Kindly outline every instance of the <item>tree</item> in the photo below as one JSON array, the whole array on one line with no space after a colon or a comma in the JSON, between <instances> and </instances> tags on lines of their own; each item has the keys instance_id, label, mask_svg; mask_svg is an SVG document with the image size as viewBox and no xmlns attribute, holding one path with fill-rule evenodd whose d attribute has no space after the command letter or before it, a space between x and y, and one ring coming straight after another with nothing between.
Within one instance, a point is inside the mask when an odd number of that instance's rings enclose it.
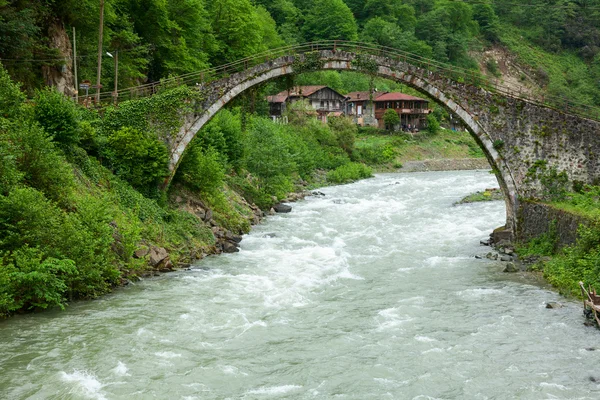
<instances>
[{"instance_id":1,"label":"tree","mask_svg":"<svg viewBox=\"0 0 600 400\"><path fill-rule=\"evenodd\" d=\"M364 12L370 18L375 17L379 17L397 24L402 30L409 31L413 30L417 22L414 8L409 5L403 4L402 0L368 0L365 5Z\"/></svg>"},{"instance_id":2,"label":"tree","mask_svg":"<svg viewBox=\"0 0 600 400\"><path fill-rule=\"evenodd\" d=\"M274 39L276 29L274 20L258 11L253 6L249 0L221 0L210 3L209 12L214 34L217 40L218 49L213 55L212 59L214 63L231 62L267 50L269 45L279 45L280 42Z\"/></svg>"},{"instance_id":3,"label":"tree","mask_svg":"<svg viewBox=\"0 0 600 400\"><path fill-rule=\"evenodd\" d=\"M387 109L384 114L383 118L385 125L388 130L393 130L395 126L399 124L400 122L400 118L397 112L393 109Z\"/></svg>"},{"instance_id":4,"label":"tree","mask_svg":"<svg viewBox=\"0 0 600 400\"><path fill-rule=\"evenodd\" d=\"M303 31L305 39L309 41L328 40L357 40L357 25L351 10L342 0L315 0L314 6L310 10L307 16Z\"/></svg>"},{"instance_id":5,"label":"tree","mask_svg":"<svg viewBox=\"0 0 600 400\"><path fill-rule=\"evenodd\" d=\"M419 19L415 32L418 38L427 42L433 49L433 54L435 58L442 62L449 61L455 64L466 65L470 59L467 52L470 43L477 31L477 22L473 20L473 14L472 7L468 4L460 2L454 2L442 0L436 3L436 8Z\"/></svg>"},{"instance_id":6,"label":"tree","mask_svg":"<svg viewBox=\"0 0 600 400\"><path fill-rule=\"evenodd\" d=\"M480 31L483 35L485 39L493 43L499 40L498 36L499 30L499 20L491 5L487 4L475 4L473 7L473 18L477 21L479 25Z\"/></svg>"}]
</instances>

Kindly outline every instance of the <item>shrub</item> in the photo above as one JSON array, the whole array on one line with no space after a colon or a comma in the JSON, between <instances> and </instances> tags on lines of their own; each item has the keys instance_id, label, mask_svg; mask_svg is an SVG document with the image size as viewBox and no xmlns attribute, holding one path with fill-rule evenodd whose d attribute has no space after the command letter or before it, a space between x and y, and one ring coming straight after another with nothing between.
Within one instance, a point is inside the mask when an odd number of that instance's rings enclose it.
<instances>
[{"instance_id":1,"label":"shrub","mask_svg":"<svg viewBox=\"0 0 600 400\"><path fill-rule=\"evenodd\" d=\"M355 181L359 179L367 178L372 176L372 170L364 164L356 163L349 163L339 167L334 170L327 173L327 180L331 182L336 184L340 184Z\"/></svg>"},{"instance_id":2,"label":"shrub","mask_svg":"<svg viewBox=\"0 0 600 400\"><path fill-rule=\"evenodd\" d=\"M19 88L19 84L12 81L9 75L2 65L0 65L0 124L2 119L17 119L23 116L23 106L26 96Z\"/></svg>"},{"instance_id":3,"label":"shrub","mask_svg":"<svg viewBox=\"0 0 600 400\"><path fill-rule=\"evenodd\" d=\"M53 258L42 259L40 252L34 248L24 247L13 254L12 261L7 265L3 266L0 275L0 315L6 315L13 311L37 308L44 309L53 306L64 308L65 296L68 291L71 278L77 275L77 271L72 260L65 259L61 260Z\"/></svg>"},{"instance_id":4,"label":"shrub","mask_svg":"<svg viewBox=\"0 0 600 400\"><path fill-rule=\"evenodd\" d=\"M66 205L74 184L72 169L56 148L51 139L35 124L24 122L15 123L7 136L15 148L14 152L16 165L23 175L23 182L41 191L50 198L57 201L62 205Z\"/></svg>"},{"instance_id":5,"label":"shrub","mask_svg":"<svg viewBox=\"0 0 600 400\"><path fill-rule=\"evenodd\" d=\"M147 135L136 129L128 127L124 127L112 134L108 139L106 153L117 175L122 177L138 189L147 194L152 193L160 182L168 175L168 154L166 146L155 137Z\"/></svg>"},{"instance_id":6,"label":"shrub","mask_svg":"<svg viewBox=\"0 0 600 400\"><path fill-rule=\"evenodd\" d=\"M388 130L393 130L394 126L395 126L400 123L400 118L397 112L393 109L387 109L384 114L383 117L385 125Z\"/></svg>"},{"instance_id":7,"label":"shrub","mask_svg":"<svg viewBox=\"0 0 600 400\"><path fill-rule=\"evenodd\" d=\"M6 195L22 178L22 173L18 170L15 157L17 150L14 145L10 142L9 138L0 131L0 195Z\"/></svg>"},{"instance_id":8,"label":"shrub","mask_svg":"<svg viewBox=\"0 0 600 400\"><path fill-rule=\"evenodd\" d=\"M223 166L221 163L219 153L212 147L205 149L201 147L199 142L194 142L187 150L181 163L177 171L176 179L181 181L190 188L205 194L213 193L222 187L225 174Z\"/></svg>"},{"instance_id":9,"label":"shrub","mask_svg":"<svg viewBox=\"0 0 600 400\"><path fill-rule=\"evenodd\" d=\"M433 114L429 114L427 117L427 130L428 134L432 136L437 134L439 132L440 128L440 124L437 118Z\"/></svg>"},{"instance_id":10,"label":"shrub","mask_svg":"<svg viewBox=\"0 0 600 400\"><path fill-rule=\"evenodd\" d=\"M356 161L372 165L384 164L392 161L395 157L396 151L395 153L394 147L389 143L384 144L375 144L355 149L353 156L353 160Z\"/></svg>"},{"instance_id":11,"label":"shrub","mask_svg":"<svg viewBox=\"0 0 600 400\"><path fill-rule=\"evenodd\" d=\"M79 140L77 133L78 125L78 113L75 104L62 94L53 89L46 89L37 92L35 99L34 116L35 120L41 125L46 133L52 137L54 141L67 146L78 142Z\"/></svg>"},{"instance_id":12,"label":"shrub","mask_svg":"<svg viewBox=\"0 0 600 400\"><path fill-rule=\"evenodd\" d=\"M244 154L244 146L241 119L240 114L235 114L228 110L221 110L198 134L194 140L197 141L202 148L212 147L222 155L223 160L230 164L234 169L239 170Z\"/></svg>"},{"instance_id":13,"label":"shrub","mask_svg":"<svg viewBox=\"0 0 600 400\"><path fill-rule=\"evenodd\" d=\"M283 127L265 119L256 119L252 125L249 132L247 143L246 166L249 171L255 175L262 178L267 179L280 175L284 175L288 176L297 170L297 166L290 151L290 139Z\"/></svg>"},{"instance_id":14,"label":"shrub","mask_svg":"<svg viewBox=\"0 0 600 400\"><path fill-rule=\"evenodd\" d=\"M354 149L354 145L356 136L358 130L356 125L350 118L346 117L333 117L328 119L328 124L336 135L337 141L338 146L342 148L348 155L351 155Z\"/></svg>"}]
</instances>

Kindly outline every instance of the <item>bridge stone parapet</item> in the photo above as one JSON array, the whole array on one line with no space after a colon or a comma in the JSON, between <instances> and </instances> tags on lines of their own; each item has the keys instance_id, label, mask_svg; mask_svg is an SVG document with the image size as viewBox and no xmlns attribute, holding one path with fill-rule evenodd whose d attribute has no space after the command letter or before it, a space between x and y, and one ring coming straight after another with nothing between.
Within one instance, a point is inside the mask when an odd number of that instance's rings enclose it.
<instances>
[{"instance_id":1,"label":"bridge stone parapet","mask_svg":"<svg viewBox=\"0 0 600 400\"><path fill-rule=\"evenodd\" d=\"M346 51L322 50L317 53L320 59L319 70L350 70L373 74L403 83L432 98L461 120L481 147L495 172L506 199L507 211L507 229L516 231L520 198L542 198L545 194L544 175L556 167L556 172L565 172L571 182L598 183L600 179L600 122L548 107L470 84L454 81L446 75L418 67L399 58L371 55L366 56ZM173 175L187 146L199 130L226 104L244 91L264 82L286 75L295 74L294 65L305 59L306 55L290 55L276 58L221 79L196 85L204 96L198 112L186 116L181 128L171 147L170 169ZM365 58L376 68L365 70Z\"/></svg>"}]
</instances>

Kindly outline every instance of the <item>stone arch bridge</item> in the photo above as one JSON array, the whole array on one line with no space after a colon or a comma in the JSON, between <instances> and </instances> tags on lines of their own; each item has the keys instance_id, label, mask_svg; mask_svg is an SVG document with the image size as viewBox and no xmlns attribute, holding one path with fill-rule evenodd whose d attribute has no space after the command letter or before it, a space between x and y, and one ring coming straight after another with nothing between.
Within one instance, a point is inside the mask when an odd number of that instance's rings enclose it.
<instances>
[{"instance_id":1,"label":"stone arch bridge","mask_svg":"<svg viewBox=\"0 0 600 400\"><path fill-rule=\"evenodd\" d=\"M517 230L520 200L544 196L544 176L552 178L552 172L565 172L570 180L597 184L600 180L600 121L600 114L590 117L589 110L575 109L565 102L560 106L550 106L546 102L509 93L501 87L476 77L414 56L370 47L345 46L336 41L327 45L317 44L303 45L302 52L292 47L257 63L255 57L250 67L247 60L236 63L238 72L226 73L224 77L196 85L204 94L202 104L197 105L195 113L183 116L183 122L178 134L169 141L171 180L186 148L199 130L226 104L244 91L269 80L301 72L324 70L358 71L400 82L432 98L461 120L483 150L496 175L505 196L507 213L506 232L512 234Z\"/></svg>"}]
</instances>

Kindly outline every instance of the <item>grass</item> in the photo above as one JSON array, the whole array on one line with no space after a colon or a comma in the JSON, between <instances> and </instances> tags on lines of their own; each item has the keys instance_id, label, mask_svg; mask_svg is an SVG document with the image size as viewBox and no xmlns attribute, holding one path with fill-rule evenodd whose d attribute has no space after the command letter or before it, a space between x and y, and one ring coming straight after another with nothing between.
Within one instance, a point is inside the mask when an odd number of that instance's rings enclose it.
<instances>
[{"instance_id":1,"label":"grass","mask_svg":"<svg viewBox=\"0 0 600 400\"><path fill-rule=\"evenodd\" d=\"M377 133L359 133L355 142L357 161L361 161L373 166L378 170L391 170L408 161L413 161L437 159L485 158L484 153L469 133L465 131L454 131L441 128L438 134L429 137L424 131L413 135L400 132L390 133L382 130Z\"/></svg>"},{"instance_id":2,"label":"grass","mask_svg":"<svg viewBox=\"0 0 600 400\"><path fill-rule=\"evenodd\" d=\"M496 201L505 199L503 193L498 189L488 189L482 192L477 192L469 195L460 200L455 204L463 204L477 202Z\"/></svg>"}]
</instances>

